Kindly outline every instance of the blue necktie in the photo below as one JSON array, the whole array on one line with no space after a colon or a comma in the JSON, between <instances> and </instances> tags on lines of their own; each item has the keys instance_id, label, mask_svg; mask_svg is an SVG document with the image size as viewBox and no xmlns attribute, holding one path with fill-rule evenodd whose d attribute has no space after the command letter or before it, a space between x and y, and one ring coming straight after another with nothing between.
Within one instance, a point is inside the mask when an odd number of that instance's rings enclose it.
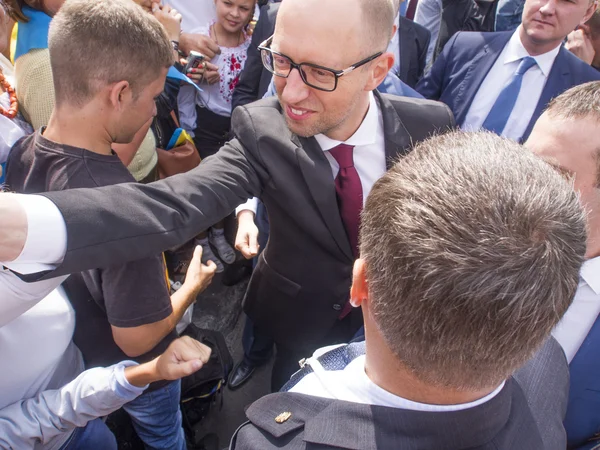
<instances>
[{"instance_id":1,"label":"blue necktie","mask_svg":"<svg viewBox=\"0 0 600 450\"><path fill-rule=\"evenodd\" d=\"M517 100L521 87L523 76L528 70L536 64L535 59L529 56L522 59L516 71L507 85L503 88L482 125L483 128L498 134L502 134Z\"/></svg>"}]
</instances>

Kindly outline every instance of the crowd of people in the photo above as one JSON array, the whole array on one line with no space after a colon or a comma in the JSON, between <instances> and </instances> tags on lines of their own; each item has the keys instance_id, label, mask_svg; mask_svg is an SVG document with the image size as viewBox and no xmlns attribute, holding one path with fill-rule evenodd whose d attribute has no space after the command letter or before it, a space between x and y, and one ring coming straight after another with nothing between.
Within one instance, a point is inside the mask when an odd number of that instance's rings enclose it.
<instances>
[{"instance_id":1,"label":"crowd of people","mask_svg":"<svg viewBox=\"0 0 600 450\"><path fill-rule=\"evenodd\" d=\"M252 260L252 274L243 300L243 356L228 374L227 389L242 388L258 367L274 359L270 394L252 401L229 444L229 449L600 449L600 358L600 286L595 270L600 270L600 153L592 135L600 125L600 15L595 0L175 0L167 4L156 0L0 0L0 167L3 184L0 199L0 449L122 449L104 418L122 407L146 449L210 449L183 432L182 380L206 370L217 349L184 333L199 294L240 259ZM227 222L235 224L234 240L225 231Z\"/></svg>"}]
</instances>

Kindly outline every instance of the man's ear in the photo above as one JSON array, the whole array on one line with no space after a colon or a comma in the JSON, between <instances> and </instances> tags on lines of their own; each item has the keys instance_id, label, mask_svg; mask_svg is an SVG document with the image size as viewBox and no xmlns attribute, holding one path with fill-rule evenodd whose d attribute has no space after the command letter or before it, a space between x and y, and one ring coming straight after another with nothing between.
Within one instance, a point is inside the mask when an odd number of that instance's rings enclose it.
<instances>
[{"instance_id":1,"label":"man's ear","mask_svg":"<svg viewBox=\"0 0 600 450\"><path fill-rule=\"evenodd\" d=\"M350 303L355 307L360 307L368 298L368 284L366 276L366 268L365 261L359 258L355 262L353 268L353 280L350 295Z\"/></svg>"},{"instance_id":2,"label":"man's ear","mask_svg":"<svg viewBox=\"0 0 600 450\"><path fill-rule=\"evenodd\" d=\"M580 21L580 25L584 25L592 16L596 10L598 5L596 1L594 1L590 3L590 4L583 19Z\"/></svg>"},{"instance_id":3,"label":"man's ear","mask_svg":"<svg viewBox=\"0 0 600 450\"><path fill-rule=\"evenodd\" d=\"M109 95L110 102L114 108L119 110L123 109L123 102L129 100L132 95L131 88L128 81L123 80L113 84L110 88Z\"/></svg>"},{"instance_id":4,"label":"man's ear","mask_svg":"<svg viewBox=\"0 0 600 450\"><path fill-rule=\"evenodd\" d=\"M370 91L375 90L383 81L386 77L388 73L394 65L394 54L390 52L386 52L373 61L370 72L371 77L366 86L364 90Z\"/></svg>"}]
</instances>

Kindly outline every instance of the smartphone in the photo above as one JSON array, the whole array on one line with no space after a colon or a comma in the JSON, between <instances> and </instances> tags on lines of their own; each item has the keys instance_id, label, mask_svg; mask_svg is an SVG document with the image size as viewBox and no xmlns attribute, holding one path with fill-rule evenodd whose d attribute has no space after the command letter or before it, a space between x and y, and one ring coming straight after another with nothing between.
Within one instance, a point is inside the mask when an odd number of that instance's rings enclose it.
<instances>
[{"instance_id":1,"label":"smartphone","mask_svg":"<svg viewBox=\"0 0 600 450\"><path fill-rule=\"evenodd\" d=\"M189 69L194 68L198 68L204 61L206 57L201 53L194 51L190 51L188 58L188 62L185 67L184 72L184 74L187 74Z\"/></svg>"}]
</instances>

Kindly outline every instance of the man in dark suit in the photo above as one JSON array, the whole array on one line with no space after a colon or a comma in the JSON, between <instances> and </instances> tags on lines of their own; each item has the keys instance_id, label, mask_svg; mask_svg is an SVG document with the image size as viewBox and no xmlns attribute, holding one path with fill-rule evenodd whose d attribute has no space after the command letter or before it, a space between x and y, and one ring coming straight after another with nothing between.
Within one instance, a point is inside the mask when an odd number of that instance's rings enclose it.
<instances>
[{"instance_id":1,"label":"man in dark suit","mask_svg":"<svg viewBox=\"0 0 600 450\"><path fill-rule=\"evenodd\" d=\"M397 15L392 38L388 46L388 52L394 54L394 65L378 88L379 92L386 92L398 95L422 97L407 85L414 86L423 73L428 43L430 34L425 28ZM247 61L239 83L234 92L233 106L244 105L263 97L269 88L273 75L262 63L259 46L274 33L277 14L279 10L279 2L263 6L248 52ZM236 389L248 380L256 368L268 362L272 353L273 341L254 326L251 321L247 320L243 335L244 358L234 367L228 383L229 388ZM269 221L263 204L255 201L251 201L236 210L239 224L236 241L258 242L263 249L268 237ZM247 253L243 247L239 249L246 258L254 258L258 250ZM395 1L393 6L398 10L399 2ZM245 235L252 233L251 237Z\"/></svg>"},{"instance_id":2,"label":"man in dark suit","mask_svg":"<svg viewBox=\"0 0 600 450\"><path fill-rule=\"evenodd\" d=\"M456 33L449 41L429 72L419 83L417 90L427 98L441 100L451 108L460 127L465 130L486 129L516 140L526 140L535 122L551 99L573 86L589 81L600 79L600 74L562 47L562 43L566 36L578 26L584 24L597 8L593 0L575 0L571 2L556 2L552 0L528 0L525 4L522 25L514 32L483 33L475 32Z\"/></svg>"},{"instance_id":3,"label":"man in dark suit","mask_svg":"<svg viewBox=\"0 0 600 450\"><path fill-rule=\"evenodd\" d=\"M361 230L361 257L354 263L351 304L363 307L366 341L317 351L279 392L252 403L246 413L249 421L238 429L230 448L244 450L331 448L356 449L496 449L563 450L566 446L565 432L561 424L567 400L568 373L565 356L549 333L571 303L586 248L585 218L576 193L559 172L517 144L494 135L456 132L422 142L375 183L363 211Z\"/></svg>"},{"instance_id":4,"label":"man in dark suit","mask_svg":"<svg viewBox=\"0 0 600 450\"><path fill-rule=\"evenodd\" d=\"M529 149L556 167L559 171L570 175L574 181L574 186L587 210L588 234L587 239L586 260L580 272L579 284L572 304L558 325L553 331L553 335L562 346L569 362L570 378L569 400L565 423L569 447L573 449L589 449L598 445L600 441L600 392L598 388L600 380L600 319L600 198L597 142L590 136L597 136L600 131L600 82L592 82L572 88L553 100L536 124L526 144Z\"/></svg>"},{"instance_id":5,"label":"man in dark suit","mask_svg":"<svg viewBox=\"0 0 600 450\"><path fill-rule=\"evenodd\" d=\"M398 68L397 75L402 81L414 89L423 75L425 69L427 53L431 36L430 32L424 27L404 17L397 15L398 53Z\"/></svg>"},{"instance_id":6,"label":"man in dark suit","mask_svg":"<svg viewBox=\"0 0 600 450\"><path fill-rule=\"evenodd\" d=\"M277 349L272 387L279 388L298 367L297 361L322 345L347 341L362 324L361 312L347 307L353 260L357 254L358 219L363 202L375 180L382 175L393 159L410 151L412 144L454 125L450 110L441 103L383 96L372 92L386 75L394 59L386 50L393 25L394 10L388 0L286 0L280 7L274 39L264 51L270 70L276 72L275 82L279 98L265 100L235 110L232 119L233 140L193 171L149 185L124 184L102 191L48 193L64 215L67 231L66 255L59 271L83 271L88 263L102 268L117 261L137 259L185 241L231 212L238 205L253 195L262 199L268 211L271 224L270 241L260 257L246 293L244 309L255 325L275 340ZM117 230L116 240L96 235L85 224L98 226L102 222ZM106 255L86 262L85 249L96 245L102 245ZM334 15L347 26L336 29L326 25ZM74 197L78 206L71 208Z\"/></svg>"}]
</instances>

